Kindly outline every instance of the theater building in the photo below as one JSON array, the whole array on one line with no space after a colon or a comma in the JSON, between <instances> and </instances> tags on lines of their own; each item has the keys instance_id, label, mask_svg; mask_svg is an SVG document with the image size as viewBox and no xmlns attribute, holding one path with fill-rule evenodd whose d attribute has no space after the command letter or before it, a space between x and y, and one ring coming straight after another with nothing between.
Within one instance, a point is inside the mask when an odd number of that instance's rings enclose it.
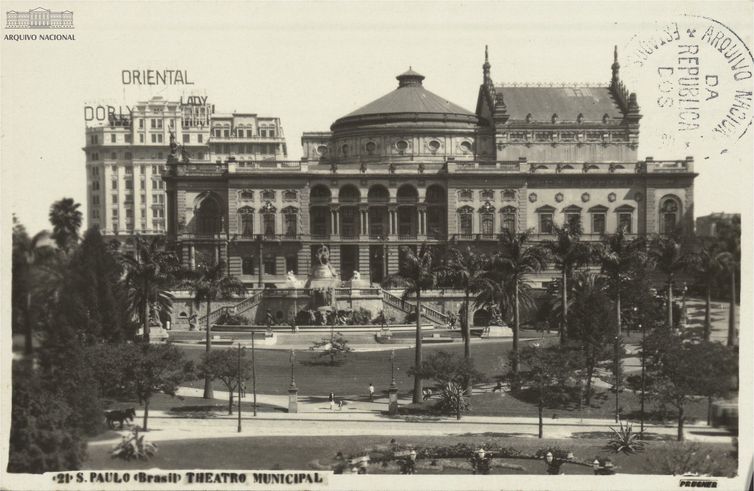
<instances>
[{"instance_id":1,"label":"theater building","mask_svg":"<svg viewBox=\"0 0 754 491\"><path fill-rule=\"evenodd\" d=\"M168 237L187 266L227 259L230 272L251 285L283 284L288 270L302 278L309 272L315 252L323 243L329 247L331 264L345 281L357 270L362 278L377 284L398 269L399 248L424 243L441 248L454 241L492 252L503 230L532 231L535 240L552 239L553 225L580 221L584 240L596 240L624 226L629 234L662 234L693 231L693 158L659 161L637 155L641 114L636 95L623 86L616 52L605 85L495 85L486 55L475 110L470 111L430 92L431 82L412 69L397 76L397 88L335 121L327 132L309 132L302 134L303 157L300 161L274 160L260 161L233 157L217 162L184 162L173 156L167 166Z\"/></svg>"}]
</instances>

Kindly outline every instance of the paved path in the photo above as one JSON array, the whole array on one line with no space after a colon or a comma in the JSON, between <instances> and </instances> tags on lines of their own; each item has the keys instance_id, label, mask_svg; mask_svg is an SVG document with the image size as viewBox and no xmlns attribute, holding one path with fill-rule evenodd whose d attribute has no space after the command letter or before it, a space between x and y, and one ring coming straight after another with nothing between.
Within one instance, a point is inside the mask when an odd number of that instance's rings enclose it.
<instances>
[{"instance_id":1,"label":"paved path","mask_svg":"<svg viewBox=\"0 0 754 491\"><path fill-rule=\"evenodd\" d=\"M328 401L299 399L299 413L287 414L287 396L259 394L256 402L281 409L273 412L259 412L256 418L248 410L242 413L243 432L237 433L237 414L229 415L223 412L214 412L210 418L181 417L167 411L151 410L149 416L149 439L154 442L189 439L264 436L374 435L384 435L388 437L412 435L419 436L424 435L433 436L494 433L503 436L536 438L538 431L538 421L536 417L490 416L466 415L459 421L452 417L416 416L387 417L382 412L387 411L387 398L378 398L374 402L350 401L340 409L330 410ZM544 420L544 437L549 438L575 438L579 433L608 432L615 424L612 420L600 419L559 418ZM685 435L688 440L729 443L732 438L725 431L708 427L704 424L687 424ZM650 434L674 437L677 431L674 425L647 425L644 430ZM124 431L110 439L90 442L90 445L111 445L118 442ZM201 396L201 389L181 388L178 395ZM139 408L134 424L140 424L144 412ZM227 393L215 391L216 398L227 397ZM401 399L400 404L408 404L410 399Z\"/></svg>"}]
</instances>

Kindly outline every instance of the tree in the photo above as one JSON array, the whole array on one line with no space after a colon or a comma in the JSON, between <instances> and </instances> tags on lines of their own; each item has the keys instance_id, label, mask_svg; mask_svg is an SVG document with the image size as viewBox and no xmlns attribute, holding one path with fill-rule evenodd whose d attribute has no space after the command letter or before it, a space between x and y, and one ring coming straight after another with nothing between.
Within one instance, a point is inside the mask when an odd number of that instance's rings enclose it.
<instances>
[{"instance_id":1,"label":"tree","mask_svg":"<svg viewBox=\"0 0 754 491\"><path fill-rule=\"evenodd\" d=\"M416 333L415 368L422 365L421 304L421 292L433 287L435 283L435 278L432 253L427 244L423 242L417 254L409 247L402 247L399 265L399 272L391 277L402 282L405 286L402 296L404 300L415 294L416 304ZM422 378L415 374L414 383L413 403L419 403L422 399Z\"/></svg>"},{"instance_id":2,"label":"tree","mask_svg":"<svg viewBox=\"0 0 754 491\"><path fill-rule=\"evenodd\" d=\"M126 253L119 255L126 272L125 283L128 294L128 308L131 314L142 322L143 330L143 341L149 344L150 326L150 311L155 305L166 311L171 311L173 297L169 290L174 284L176 274L178 270L178 261L174 254L163 250L164 238L160 236L156 236L150 239L136 235L135 240L135 257Z\"/></svg>"},{"instance_id":3,"label":"tree","mask_svg":"<svg viewBox=\"0 0 754 491\"><path fill-rule=\"evenodd\" d=\"M464 341L464 354L465 358L470 358L470 326L471 308L470 301L471 295L480 293L484 288L486 283L485 278L488 268L489 259L485 255L474 252L467 246L463 248L453 247L448 249L445 263L437 269L438 281L448 281L456 287L464 291L463 313L465 314L461 320L462 334Z\"/></svg>"},{"instance_id":4,"label":"tree","mask_svg":"<svg viewBox=\"0 0 754 491\"><path fill-rule=\"evenodd\" d=\"M122 352L123 380L125 384L126 391L136 396L140 404L144 405L143 431L148 431L148 417L150 401L154 394L161 393L174 396L180 384L195 377L193 363L185 359L182 351L172 345L128 344L122 346Z\"/></svg>"},{"instance_id":5,"label":"tree","mask_svg":"<svg viewBox=\"0 0 754 491\"><path fill-rule=\"evenodd\" d=\"M599 363L609 356L609 344L615 333L615 320L610 299L607 293L607 283L604 276L587 273L579 273L574 276L573 287L573 305L571 313L568 319L568 335L570 339L578 343L583 357L584 378L586 383L585 398L586 405L590 404L592 392L592 381L595 369Z\"/></svg>"},{"instance_id":6,"label":"tree","mask_svg":"<svg viewBox=\"0 0 754 491\"><path fill-rule=\"evenodd\" d=\"M246 358L244 350L241 355L240 373L236 350L230 349L225 350L205 352L198 371L206 377L219 380L224 384L229 393L228 414L233 414L233 393L238 390L239 380L245 380L251 377L251 372L252 368L250 359Z\"/></svg>"},{"instance_id":7,"label":"tree","mask_svg":"<svg viewBox=\"0 0 754 491\"><path fill-rule=\"evenodd\" d=\"M736 313L736 294L737 288L736 279L736 275L740 273L740 261L736 259L734 254L728 254L723 259L723 263L726 273L728 271L731 283L730 288L729 313L728 324L727 346L734 346L737 344Z\"/></svg>"},{"instance_id":8,"label":"tree","mask_svg":"<svg viewBox=\"0 0 754 491\"><path fill-rule=\"evenodd\" d=\"M675 238L659 236L652 240L648 253L650 259L655 268L665 275L667 284L667 324L669 329L674 328L673 319L673 292L672 290L675 278L679 274L686 271L692 263L692 257L684 252L680 243Z\"/></svg>"},{"instance_id":9,"label":"tree","mask_svg":"<svg viewBox=\"0 0 754 491\"><path fill-rule=\"evenodd\" d=\"M195 304L206 303L206 328L205 349L208 354L211 349L211 337L210 314L212 310L212 302L222 298L229 298L235 295L241 295L247 292L242 282L234 276L226 275L227 269L224 262L220 261L214 266L201 265L194 273L193 278L183 282L182 286L193 292ZM205 377L204 399L213 399L211 381L210 377Z\"/></svg>"},{"instance_id":10,"label":"tree","mask_svg":"<svg viewBox=\"0 0 754 491\"><path fill-rule=\"evenodd\" d=\"M694 255L693 267L698 283L705 289L705 315L703 333L703 339L709 342L711 330L711 300L712 292L721 276L727 272L727 266L733 258L732 254L728 252L720 252L708 247L704 247Z\"/></svg>"},{"instance_id":11,"label":"tree","mask_svg":"<svg viewBox=\"0 0 754 491\"><path fill-rule=\"evenodd\" d=\"M506 285L510 285L513 290L512 314L513 320L513 337L512 368L514 381L519 370L518 355L521 317L520 312L521 305L534 306L534 301L528 284L523 282L526 275L538 272L546 267L547 254L546 250L536 245L528 245L529 232L515 234L507 229L503 232L498 251L491 262L493 279L497 274L498 280L496 284L504 289ZM507 305L500 305L501 311L507 311Z\"/></svg>"},{"instance_id":12,"label":"tree","mask_svg":"<svg viewBox=\"0 0 754 491\"><path fill-rule=\"evenodd\" d=\"M328 337L323 338L319 341L314 342L310 349L311 350L320 352L320 356L330 356L330 365L334 365L340 362L339 357L346 358L348 354L353 349L348 345L348 341L341 332L337 332Z\"/></svg>"},{"instance_id":13,"label":"tree","mask_svg":"<svg viewBox=\"0 0 754 491\"><path fill-rule=\"evenodd\" d=\"M638 256L642 253L644 241L640 239L628 240L625 235L625 228L621 227L616 234L605 236L596 251L601 265L602 272L606 277L613 292L614 303L616 315L616 334L614 346L614 366L616 405L616 422L619 418L619 406L618 399L620 390L620 382L622 378L622 358L620 353L621 349L622 321L621 296L624 279L636 268Z\"/></svg>"},{"instance_id":14,"label":"tree","mask_svg":"<svg viewBox=\"0 0 754 491\"><path fill-rule=\"evenodd\" d=\"M588 264L593 254L592 248L588 244L580 242L581 229L579 224L567 224L562 227L554 227L554 232L557 240L544 242L543 246L548 250L561 274L561 305L562 313L561 317L560 338L562 344L566 341L566 327L568 323L568 283L575 269Z\"/></svg>"},{"instance_id":15,"label":"tree","mask_svg":"<svg viewBox=\"0 0 754 491\"><path fill-rule=\"evenodd\" d=\"M80 204L75 202L72 198L64 198L54 202L50 209L49 215L49 219L53 227L52 237L60 250L67 254L75 247L78 242L78 233L82 223L82 214L79 210Z\"/></svg>"},{"instance_id":16,"label":"tree","mask_svg":"<svg viewBox=\"0 0 754 491\"><path fill-rule=\"evenodd\" d=\"M24 332L25 355L30 356L33 351L33 336L35 320L35 309L31 308L39 298L45 298L45 286L52 283L46 276L53 271L52 266L56 264L56 247L48 232L44 231L37 234L31 239L24 228L14 215L13 220L12 243L12 329L14 333L19 332Z\"/></svg>"},{"instance_id":17,"label":"tree","mask_svg":"<svg viewBox=\"0 0 754 491\"><path fill-rule=\"evenodd\" d=\"M724 394L731 386L732 375L737 373L736 356L730 349L713 342L695 342L683 336L664 331L657 331L647 338L647 370L649 383L648 392L650 396L661 403L671 405L677 409L677 440L682 441L684 437L685 407L688 402L702 396L711 396Z\"/></svg>"},{"instance_id":18,"label":"tree","mask_svg":"<svg viewBox=\"0 0 754 491\"><path fill-rule=\"evenodd\" d=\"M443 351L432 353L428 360L424 360L419 369L413 368L408 373L419 377L423 380L433 380L441 386L440 393L440 400L436 408L441 411L456 415L457 419L461 419L461 414L469 410L469 404L466 398L471 387L474 383L486 380L485 375L474 368L473 359L464 357L462 358Z\"/></svg>"},{"instance_id":19,"label":"tree","mask_svg":"<svg viewBox=\"0 0 754 491\"><path fill-rule=\"evenodd\" d=\"M77 333L84 344L96 343L103 340L113 342L133 339L133 331L126 306L126 292L121 281L122 273L122 266L102 238L97 227L92 227L85 233L80 245L71 255L64 281L60 300L69 314L71 323L77 327Z\"/></svg>"},{"instance_id":20,"label":"tree","mask_svg":"<svg viewBox=\"0 0 754 491\"><path fill-rule=\"evenodd\" d=\"M79 469L85 458L86 443L82 437L79 428L69 424L73 410L64 399L46 389L40 376L36 371L31 371L19 363L13 363L12 404L9 447L8 473L38 473Z\"/></svg>"},{"instance_id":21,"label":"tree","mask_svg":"<svg viewBox=\"0 0 754 491\"><path fill-rule=\"evenodd\" d=\"M534 343L520 350L519 358L522 368L519 373L521 389L527 389L533 392L538 407L539 429L538 434L539 438L543 438L543 412L545 407L558 406L565 404L570 401L572 380L577 366L571 349L563 345L557 346L545 347L540 343Z\"/></svg>"}]
</instances>

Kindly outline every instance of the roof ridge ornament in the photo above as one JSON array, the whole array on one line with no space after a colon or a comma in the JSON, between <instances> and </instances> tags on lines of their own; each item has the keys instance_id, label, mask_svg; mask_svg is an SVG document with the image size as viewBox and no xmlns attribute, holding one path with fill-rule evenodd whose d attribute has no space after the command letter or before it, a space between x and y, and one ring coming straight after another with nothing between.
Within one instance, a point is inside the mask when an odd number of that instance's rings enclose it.
<instances>
[{"instance_id":1,"label":"roof ridge ornament","mask_svg":"<svg viewBox=\"0 0 754 491\"><path fill-rule=\"evenodd\" d=\"M422 75L414 71L410 65L409 69L405 72L395 77L399 82L399 88L410 86L422 86L422 82L425 77Z\"/></svg>"}]
</instances>

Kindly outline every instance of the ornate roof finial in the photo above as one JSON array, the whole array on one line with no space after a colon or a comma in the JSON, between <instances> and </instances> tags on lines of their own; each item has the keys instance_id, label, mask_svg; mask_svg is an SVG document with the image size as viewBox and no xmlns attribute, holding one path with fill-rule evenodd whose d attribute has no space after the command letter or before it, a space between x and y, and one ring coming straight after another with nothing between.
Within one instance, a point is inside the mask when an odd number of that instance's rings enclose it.
<instances>
[{"instance_id":1,"label":"ornate roof finial","mask_svg":"<svg viewBox=\"0 0 754 491\"><path fill-rule=\"evenodd\" d=\"M491 83L490 72L491 64L490 66L488 55L488 47L489 46L485 45L485 61L483 65L483 74L484 82L487 83Z\"/></svg>"},{"instance_id":2,"label":"ornate roof finial","mask_svg":"<svg viewBox=\"0 0 754 491\"><path fill-rule=\"evenodd\" d=\"M614 61L611 67L612 69L612 84L617 85L620 79L619 75L620 65L618 61L618 55L617 44L614 47Z\"/></svg>"},{"instance_id":3,"label":"ornate roof finial","mask_svg":"<svg viewBox=\"0 0 754 491\"><path fill-rule=\"evenodd\" d=\"M409 86L422 86L422 80L426 77L414 71L410 65L409 70L401 74L396 77L399 82L399 88Z\"/></svg>"}]
</instances>

